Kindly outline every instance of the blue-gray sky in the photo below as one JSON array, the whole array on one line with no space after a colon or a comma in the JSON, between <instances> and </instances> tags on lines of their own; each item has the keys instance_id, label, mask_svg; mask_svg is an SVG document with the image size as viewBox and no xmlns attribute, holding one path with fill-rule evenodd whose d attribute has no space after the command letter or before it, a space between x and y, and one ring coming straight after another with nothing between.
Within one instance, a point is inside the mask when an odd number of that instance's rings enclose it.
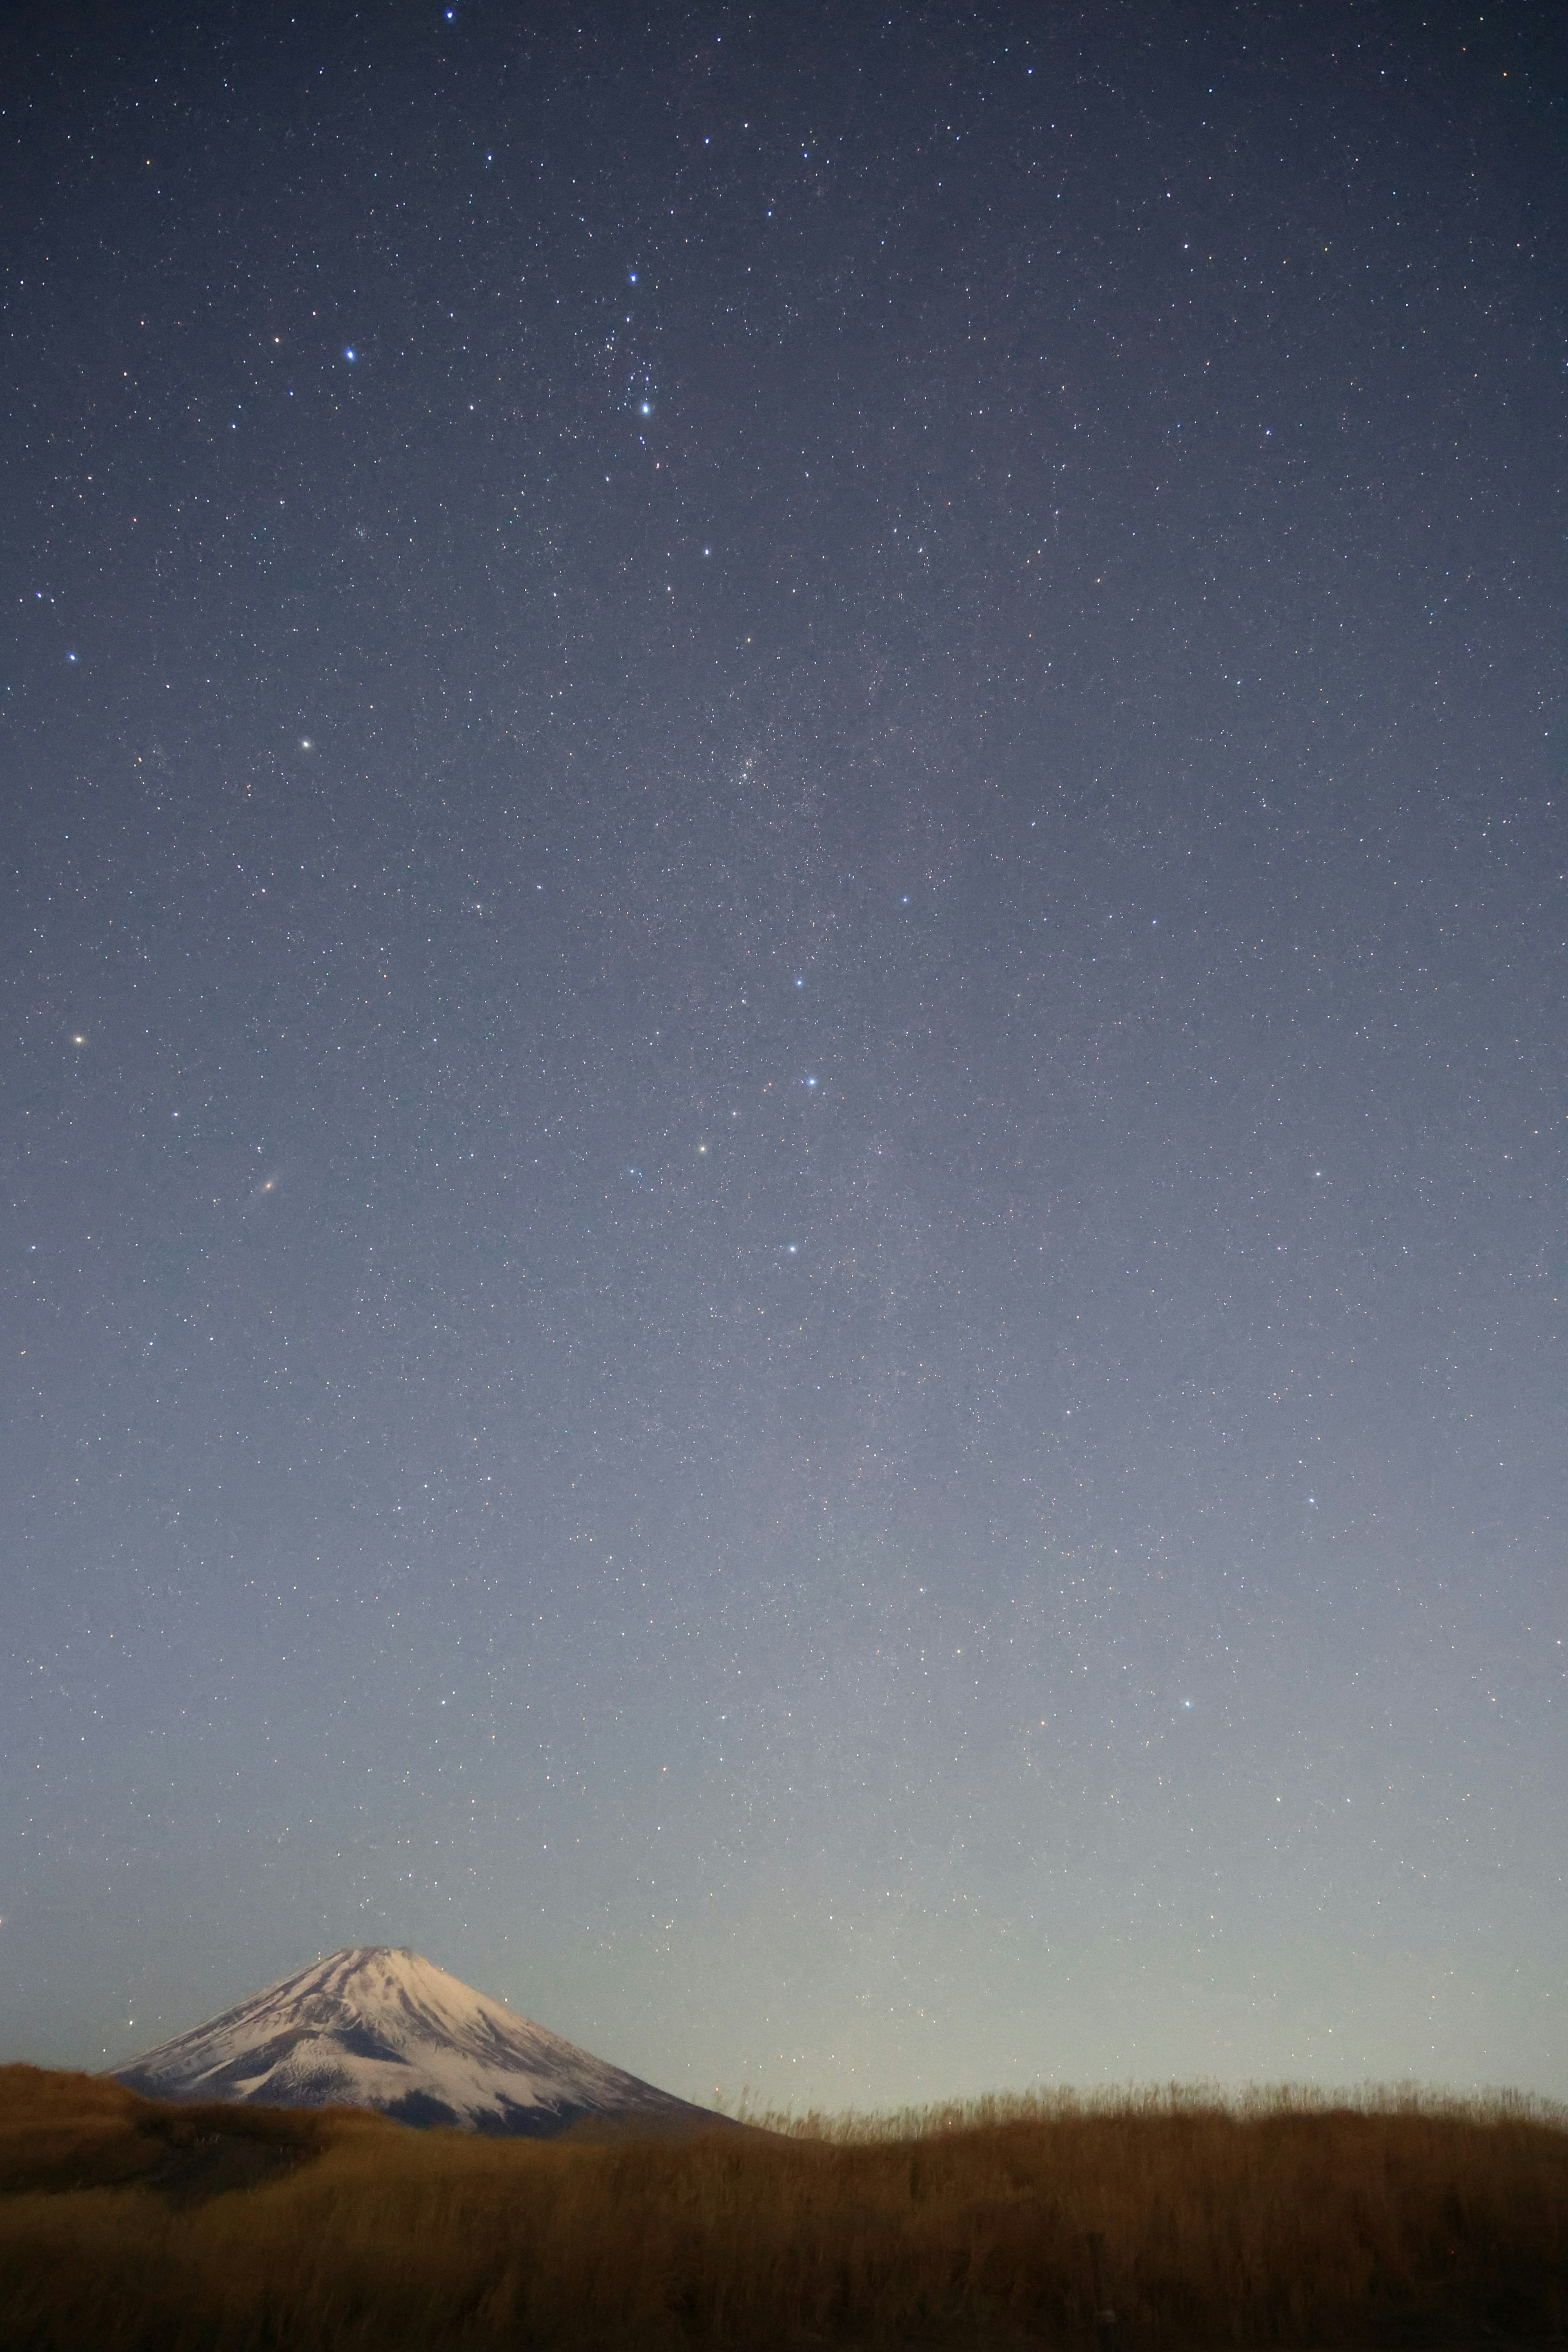
<instances>
[{"instance_id":1,"label":"blue-gray sky","mask_svg":"<svg viewBox=\"0 0 1568 2352\"><path fill-rule=\"evenodd\" d=\"M340 1943L401 1942L678 2092L879 2103L1052 2080L1415 2076L1566 2092L1563 1266L1564 746L1564 26L1552 5L935 8L273 7L16 10L5 32L0 1294L5 1673L0 2033L5 2056L104 2064Z\"/></svg>"}]
</instances>

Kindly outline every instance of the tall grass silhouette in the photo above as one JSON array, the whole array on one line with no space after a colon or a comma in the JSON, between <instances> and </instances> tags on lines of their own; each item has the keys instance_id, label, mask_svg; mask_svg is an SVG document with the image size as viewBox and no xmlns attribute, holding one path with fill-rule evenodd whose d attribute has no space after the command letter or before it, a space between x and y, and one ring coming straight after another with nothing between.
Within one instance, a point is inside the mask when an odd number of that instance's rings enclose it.
<instances>
[{"instance_id":1,"label":"tall grass silhouette","mask_svg":"<svg viewBox=\"0 0 1568 2352\"><path fill-rule=\"evenodd\" d=\"M737 2352L798 2345L1094 2346L1088 2235L1100 2233L1105 2288L1125 2347L1475 2345L1560 2337L1568 2306L1568 2115L1517 2095L1461 2102L1400 2089L1335 2101L1289 2088L1227 2097L1208 2089L1002 2098L880 2117L752 2116L760 2129L685 2141L519 2142L413 2131L367 2114L162 2105L97 2078L0 2068L0 2343L6 2352L434 2352L434 2347L713 2347Z\"/></svg>"}]
</instances>

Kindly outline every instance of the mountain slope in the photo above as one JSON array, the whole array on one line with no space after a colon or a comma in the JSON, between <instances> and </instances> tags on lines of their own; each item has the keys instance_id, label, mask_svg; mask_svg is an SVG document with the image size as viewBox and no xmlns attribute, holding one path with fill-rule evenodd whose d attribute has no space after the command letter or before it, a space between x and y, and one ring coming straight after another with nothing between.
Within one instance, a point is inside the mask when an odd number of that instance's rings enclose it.
<instances>
[{"instance_id":1,"label":"mountain slope","mask_svg":"<svg viewBox=\"0 0 1568 2352\"><path fill-rule=\"evenodd\" d=\"M549 2137L581 2122L662 2132L722 2127L724 2119L611 2066L475 1990L409 1949L349 1947L264 1989L224 2013L113 2071L115 2079L148 2095L163 2099L218 2099L285 2106L359 2105L417 2125L456 2125L488 2134Z\"/></svg>"}]
</instances>

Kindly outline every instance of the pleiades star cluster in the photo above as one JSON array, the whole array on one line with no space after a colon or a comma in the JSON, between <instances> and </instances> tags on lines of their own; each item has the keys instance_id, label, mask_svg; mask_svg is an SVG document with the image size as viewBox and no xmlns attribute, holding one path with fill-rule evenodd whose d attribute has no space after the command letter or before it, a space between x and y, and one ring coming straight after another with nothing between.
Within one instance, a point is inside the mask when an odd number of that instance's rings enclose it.
<instances>
[{"instance_id":1,"label":"pleiades star cluster","mask_svg":"<svg viewBox=\"0 0 1568 2352\"><path fill-rule=\"evenodd\" d=\"M1563 1256L1567 35L1555 5L787 6L217 5L9 10L0 41L0 1547L5 1594L0 2055L107 2066L339 1946L397 1944L679 2094L868 2105L1044 2083L1402 2078L1566 2093Z\"/></svg>"}]
</instances>

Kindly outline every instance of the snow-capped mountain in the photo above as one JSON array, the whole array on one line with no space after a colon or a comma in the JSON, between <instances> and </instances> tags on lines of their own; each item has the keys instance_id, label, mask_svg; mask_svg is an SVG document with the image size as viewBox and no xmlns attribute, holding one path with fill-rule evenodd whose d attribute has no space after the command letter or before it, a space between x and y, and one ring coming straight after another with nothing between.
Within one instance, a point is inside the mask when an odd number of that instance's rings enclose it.
<instances>
[{"instance_id":1,"label":"snow-capped mountain","mask_svg":"<svg viewBox=\"0 0 1568 2352\"><path fill-rule=\"evenodd\" d=\"M671 2095L595 2057L482 1995L409 1949L375 1947L345 1948L256 1993L237 2006L114 2071L115 2079L149 2096L178 2100L228 2100L289 2106L342 2105L370 2107L415 2125L456 2125L488 2134L548 2137L583 2120L656 2132L724 2126L724 2118Z\"/></svg>"}]
</instances>

